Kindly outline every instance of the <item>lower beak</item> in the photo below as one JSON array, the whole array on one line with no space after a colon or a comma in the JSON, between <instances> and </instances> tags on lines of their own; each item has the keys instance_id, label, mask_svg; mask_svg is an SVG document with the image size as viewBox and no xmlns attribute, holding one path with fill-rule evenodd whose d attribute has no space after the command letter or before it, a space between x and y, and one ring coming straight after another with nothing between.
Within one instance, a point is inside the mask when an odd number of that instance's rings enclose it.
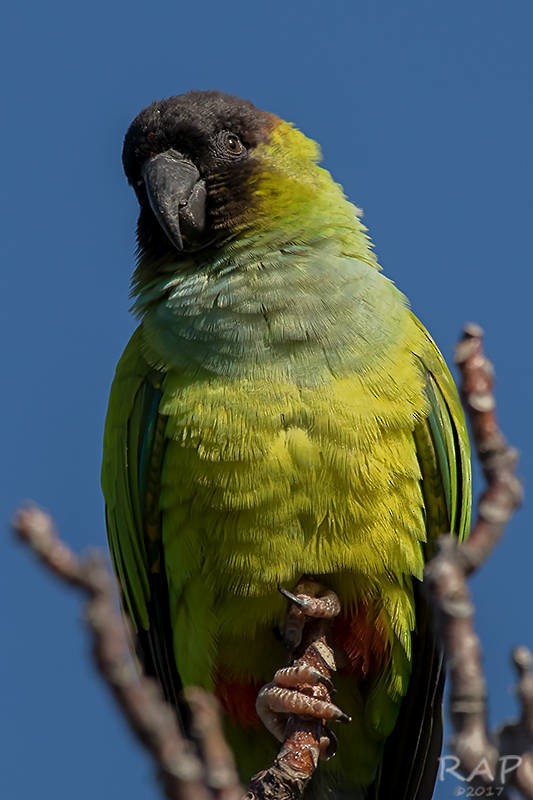
<instances>
[{"instance_id":1,"label":"lower beak","mask_svg":"<svg viewBox=\"0 0 533 800\"><path fill-rule=\"evenodd\" d=\"M159 224L174 247L179 251L185 250L190 239L192 244L205 229L206 205L206 187L195 165L175 150L170 149L151 158L146 162L142 174L150 206Z\"/></svg>"}]
</instances>

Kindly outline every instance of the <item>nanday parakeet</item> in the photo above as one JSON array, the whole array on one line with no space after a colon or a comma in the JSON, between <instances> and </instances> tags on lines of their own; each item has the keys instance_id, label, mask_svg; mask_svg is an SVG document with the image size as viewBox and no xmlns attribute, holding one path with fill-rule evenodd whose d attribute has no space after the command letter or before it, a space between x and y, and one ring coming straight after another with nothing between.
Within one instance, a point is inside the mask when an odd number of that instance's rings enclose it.
<instances>
[{"instance_id":1,"label":"nanday parakeet","mask_svg":"<svg viewBox=\"0 0 533 800\"><path fill-rule=\"evenodd\" d=\"M311 575L338 594L343 611L329 634L340 661L335 701L354 721L338 731L338 756L319 768L322 795L326 783L342 797L430 798L441 740L442 662L418 583L436 535L450 530L461 537L468 529L470 510L469 445L456 389L440 353L398 289L381 272L359 213L327 172L319 166L319 147L291 125L237 98L216 92L192 92L151 104L132 122L125 139L122 163L140 204L138 231L139 260L133 279L134 310L141 321L118 364L107 415L102 479L112 557L146 670L158 678L168 699L177 704L181 686L199 685L215 691L226 711L229 735L244 779L269 763L278 745L259 723L255 710L256 693L286 661L286 650L276 634L288 608L277 587L292 589L302 576Z\"/></svg>"}]
</instances>

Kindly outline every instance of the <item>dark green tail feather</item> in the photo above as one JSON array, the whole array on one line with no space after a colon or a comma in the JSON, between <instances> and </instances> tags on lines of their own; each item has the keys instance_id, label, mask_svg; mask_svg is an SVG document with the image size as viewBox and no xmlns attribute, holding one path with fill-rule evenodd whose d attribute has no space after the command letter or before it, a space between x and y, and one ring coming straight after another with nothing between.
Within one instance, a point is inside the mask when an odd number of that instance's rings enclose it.
<instances>
[{"instance_id":1,"label":"dark green tail feather","mask_svg":"<svg viewBox=\"0 0 533 800\"><path fill-rule=\"evenodd\" d=\"M407 694L403 700L395 729L386 743L379 778L373 791L367 796L376 800L429 800L433 795L434 786L442 744L442 702L444 683L444 670L441 649L432 629L431 612L420 585L416 585L415 590L417 629L413 636L413 666Z\"/></svg>"}]
</instances>

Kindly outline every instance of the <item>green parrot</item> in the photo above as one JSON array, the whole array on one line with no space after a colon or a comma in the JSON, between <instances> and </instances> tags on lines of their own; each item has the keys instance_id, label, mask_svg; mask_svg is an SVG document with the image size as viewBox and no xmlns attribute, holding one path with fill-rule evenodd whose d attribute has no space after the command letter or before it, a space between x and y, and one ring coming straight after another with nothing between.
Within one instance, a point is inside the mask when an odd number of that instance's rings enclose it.
<instances>
[{"instance_id":1,"label":"green parrot","mask_svg":"<svg viewBox=\"0 0 533 800\"><path fill-rule=\"evenodd\" d=\"M338 594L342 611L332 624L329 638L337 656L336 703L353 721L338 728L338 754L318 769L314 796L427 800L432 794L441 742L442 658L419 582L437 536L447 530L462 538L469 528L471 475L468 437L456 389L441 354L399 290L381 272L359 212L319 162L320 148L292 125L246 101L216 91L195 91L153 103L134 119L125 137L122 164L140 205L137 265L131 285L139 324L118 365L111 392L105 431L102 479L110 547L125 609L135 629L140 660L187 722L180 697L182 687L196 685L213 690L225 710L228 734L243 780L268 765L280 746L257 718L256 694L288 660L280 635L288 605L278 588L292 590L305 575Z\"/></svg>"}]
</instances>

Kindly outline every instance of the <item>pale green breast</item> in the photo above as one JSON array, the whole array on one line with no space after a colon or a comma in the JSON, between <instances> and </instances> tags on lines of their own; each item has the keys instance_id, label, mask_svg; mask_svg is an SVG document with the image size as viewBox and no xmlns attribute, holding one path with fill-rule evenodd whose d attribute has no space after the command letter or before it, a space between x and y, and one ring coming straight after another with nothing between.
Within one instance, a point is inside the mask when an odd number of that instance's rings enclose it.
<instances>
[{"instance_id":1,"label":"pale green breast","mask_svg":"<svg viewBox=\"0 0 533 800\"><path fill-rule=\"evenodd\" d=\"M371 263L341 254L339 242L321 237L310 246L291 244L277 249L251 248L235 242L233 251L229 244L218 260L169 265L167 277L159 275L143 292L135 306L143 315L143 330L149 361L165 370L174 369L187 379L219 377L224 380L257 378L269 381L284 381L300 386L312 386L330 382L332 376L364 373L375 365L385 367L391 346L405 331L406 299Z\"/></svg>"}]
</instances>

